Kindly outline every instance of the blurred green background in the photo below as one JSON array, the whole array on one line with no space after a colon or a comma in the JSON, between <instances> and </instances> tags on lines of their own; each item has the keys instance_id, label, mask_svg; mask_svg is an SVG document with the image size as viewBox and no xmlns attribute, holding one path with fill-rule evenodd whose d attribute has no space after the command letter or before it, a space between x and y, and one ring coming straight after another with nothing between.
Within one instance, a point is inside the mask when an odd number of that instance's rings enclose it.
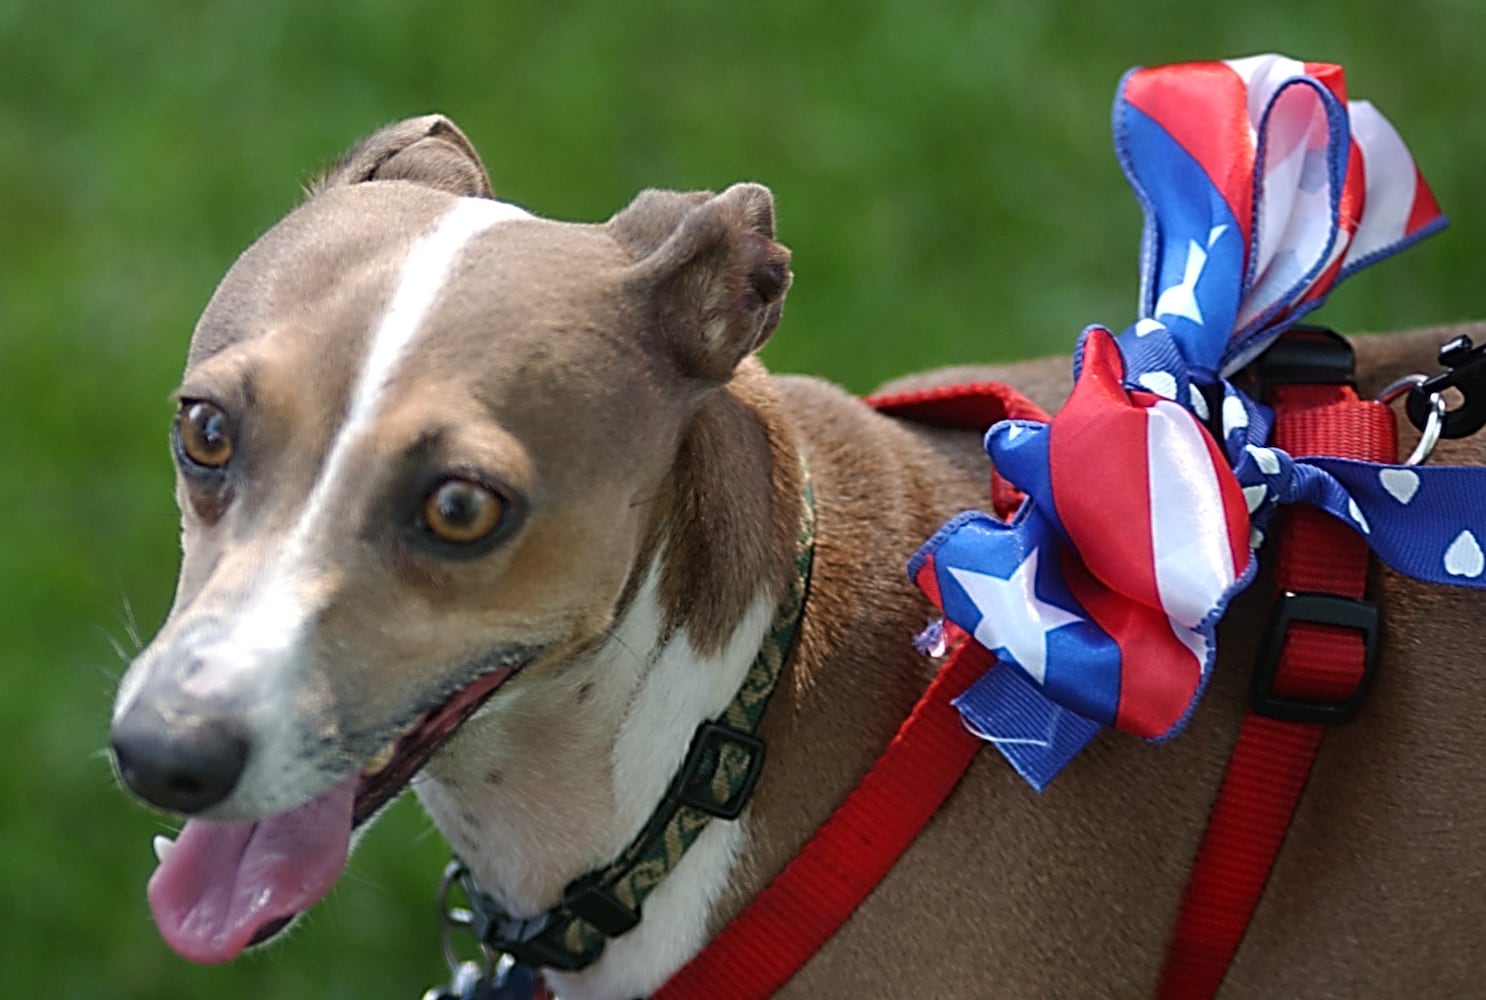
<instances>
[{"instance_id":1,"label":"blurred green background","mask_svg":"<svg viewBox=\"0 0 1486 1000\"><path fill-rule=\"evenodd\" d=\"M223 969L190 968L160 944L143 903L152 835L168 825L117 791L101 747L121 657L160 622L173 585L176 525L166 447L168 400L195 316L233 255L295 202L303 182L362 134L389 120L438 108L454 116L483 152L501 195L555 218L603 219L646 185L719 188L738 178L770 183L797 275L785 321L766 354L774 368L817 372L861 391L902 370L944 363L1067 351L1084 323L1133 320L1138 212L1110 153L1108 102L1127 66L1273 51L1346 65L1353 94L1371 97L1400 127L1455 224L1446 234L1350 282L1322 317L1353 331L1486 316L1480 246L1486 233L1485 6L1478 0L1290 0L1208 5L1176 0L1121 5L1104 0L907 0L857 5L758 0L749 4L288 2L0 2L0 749L0 997L413 997L442 974L429 907L445 849L413 804L405 801L369 835L339 887L287 943Z\"/></svg>"}]
</instances>

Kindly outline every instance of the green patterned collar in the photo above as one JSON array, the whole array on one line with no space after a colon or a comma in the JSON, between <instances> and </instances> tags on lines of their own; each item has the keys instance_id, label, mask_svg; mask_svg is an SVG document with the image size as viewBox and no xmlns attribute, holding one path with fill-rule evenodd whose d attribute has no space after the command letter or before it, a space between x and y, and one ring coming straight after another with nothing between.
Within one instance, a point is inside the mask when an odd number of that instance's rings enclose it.
<instances>
[{"instance_id":1,"label":"green patterned collar","mask_svg":"<svg viewBox=\"0 0 1486 1000\"><path fill-rule=\"evenodd\" d=\"M713 818L733 820L741 813L758 779L766 746L755 734L783 667L793 647L808 587L814 550L814 498L806 473L793 577L775 612L770 628L737 694L719 717L703 722L695 732L686 757L659 806L630 846L613 863L570 882L559 905L531 919L514 918L478 889L468 869L456 857L447 868L440 902L446 921L471 931L491 959L507 954L524 966L570 971L586 968L598 959L608 939L625 933L639 923L643 901L672 869ZM443 898L452 884L458 884L471 903L471 913L448 908Z\"/></svg>"}]
</instances>

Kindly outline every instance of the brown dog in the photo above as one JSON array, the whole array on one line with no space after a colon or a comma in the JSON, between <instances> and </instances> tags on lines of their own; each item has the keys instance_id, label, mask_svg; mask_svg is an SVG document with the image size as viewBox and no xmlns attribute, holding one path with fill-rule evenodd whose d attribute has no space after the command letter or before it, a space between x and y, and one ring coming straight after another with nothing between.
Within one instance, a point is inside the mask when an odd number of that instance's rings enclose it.
<instances>
[{"instance_id":1,"label":"brown dog","mask_svg":"<svg viewBox=\"0 0 1486 1000\"><path fill-rule=\"evenodd\" d=\"M301 206L242 255L210 302L192 341L174 434L185 554L173 612L120 685L112 736L122 778L148 801L194 818L163 855L149 894L162 933L179 952L199 961L226 961L316 901L338 876L354 829L409 782L486 893L519 918L553 907L566 885L624 852L665 792L696 728L733 699L793 578L807 468L815 509L814 567L794 649L760 729L769 760L748 808L737 821L714 820L644 903L643 918L585 970L548 976L564 1000L628 998L654 992L786 864L871 765L937 668L911 645L931 609L904 577L907 557L952 514L984 504L987 472L978 434L927 429L885 417L819 380L770 377L752 355L777 324L789 274L766 189L741 184L720 195L647 192L603 226L549 223L494 200L477 154L449 121L434 116L397 124L353 149ZM1191 859L1234 737L1266 600L1262 581L1228 615L1211 693L1184 737L1161 747L1106 733L1039 797L996 754L982 753L947 804L861 909L780 995L805 998L1150 996ZM1482 738L1479 596L1375 573L1386 626L1379 680L1358 719L1328 736L1266 895L1225 986L1223 997L1463 996L1481 988L1486 780L1476 758ZM1444 330L1356 340L1363 393L1409 371L1429 371ZM919 376L914 386L994 377L1053 408L1067 395L1067 361L1062 360ZM1443 444L1436 461L1481 464L1480 441Z\"/></svg>"}]
</instances>

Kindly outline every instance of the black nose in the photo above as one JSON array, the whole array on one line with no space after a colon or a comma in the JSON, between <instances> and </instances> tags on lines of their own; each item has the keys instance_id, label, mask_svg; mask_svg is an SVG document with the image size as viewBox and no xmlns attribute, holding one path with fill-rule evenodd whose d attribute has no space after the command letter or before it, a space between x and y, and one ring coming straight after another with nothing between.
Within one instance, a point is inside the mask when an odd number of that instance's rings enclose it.
<instances>
[{"instance_id":1,"label":"black nose","mask_svg":"<svg viewBox=\"0 0 1486 1000\"><path fill-rule=\"evenodd\" d=\"M156 709L142 702L134 704L113 727L112 746L120 776L128 787L147 801L167 810L188 814L200 812L222 801L231 793L246 766L250 745L242 729L232 722L198 716L175 717L169 721Z\"/></svg>"}]
</instances>

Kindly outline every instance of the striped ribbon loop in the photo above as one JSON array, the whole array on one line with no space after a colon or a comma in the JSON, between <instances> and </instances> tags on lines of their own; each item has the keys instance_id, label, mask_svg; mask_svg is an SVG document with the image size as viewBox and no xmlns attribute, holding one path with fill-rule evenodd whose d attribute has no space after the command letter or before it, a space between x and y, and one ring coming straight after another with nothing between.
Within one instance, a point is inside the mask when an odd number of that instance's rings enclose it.
<instances>
[{"instance_id":1,"label":"striped ribbon loop","mask_svg":"<svg viewBox=\"0 0 1486 1000\"><path fill-rule=\"evenodd\" d=\"M1005 421L989 429L985 445L999 473L1028 496L1009 524L974 511L951 520L913 556L908 572L954 623L1015 669L991 669L956 702L968 727L992 742L1040 790L1103 725L1157 741L1179 733L1206 684L1215 655L1215 626L1230 602L1255 576L1255 551L1278 504L1302 502L1323 508L1361 533L1385 562L1420 579L1486 587L1486 470L1390 466L1286 454L1268 443L1273 413L1227 381L1352 273L1440 229L1446 222L1399 135L1371 104L1348 101L1341 67L1267 56L1132 70L1119 85L1113 119L1116 152L1144 210L1139 319L1117 338L1100 326L1086 329L1075 352L1075 389L1051 422Z\"/></svg>"}]
</instances>

